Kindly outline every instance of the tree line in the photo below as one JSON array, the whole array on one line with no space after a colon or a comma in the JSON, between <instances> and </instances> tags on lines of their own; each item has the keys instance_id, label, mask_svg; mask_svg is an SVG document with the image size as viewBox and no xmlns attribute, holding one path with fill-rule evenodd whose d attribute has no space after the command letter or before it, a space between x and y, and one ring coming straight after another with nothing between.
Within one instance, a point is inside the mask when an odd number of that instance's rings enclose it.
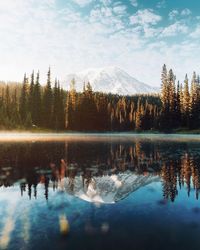
<instances>
[{"instance_id":1,"label":"tree line","mask_svg":"<svg viewBox=\"0 0 200 250\"><path fill-rule=\"evenodd\" d=\"M45 85L40 83L40 74L33 71L30 77L25 74L22 84L13 84L9 83L5 84L0 83L0 129L18 129L43 128L57 131L61 130L76 131L132 131L155 130L170 130L183 127L189 129L200 128L200 81L198 76L194 72L190 87L187 74L183 85L178 82L176 84L176 78L172 70L167 71L166 65L163 65L161 78L162 82L160 94L124 96L94 92L90 83L84 83L82 92L76 92L76 81L72 79L69 91L64 90L57 79L52 81L50 68L49 68Z\"/></svg>"},{"instance_id":2,"label":"tree line","mask_svg":"<svg viewBox=\"0 0 200 250\"><path fill-rule=\"evenodd\" d=\"M190 85L187 73L183 84L178 81L176 82L176 77L172 70L167 71L166 65L164 65L162 70L161 81L162 79L161 93L162 109L160 121L160 128L169 130L175 128L181 128L179 127L190 129L195 129L200 128L200 78L194 71Z\"/></svg>"}]
</instances>

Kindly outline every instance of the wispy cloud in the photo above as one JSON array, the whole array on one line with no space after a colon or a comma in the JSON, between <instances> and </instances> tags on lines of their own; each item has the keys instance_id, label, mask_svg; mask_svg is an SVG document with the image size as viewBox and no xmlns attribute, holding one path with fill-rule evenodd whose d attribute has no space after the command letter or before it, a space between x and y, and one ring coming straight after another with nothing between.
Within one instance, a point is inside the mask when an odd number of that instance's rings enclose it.
<instances>
[{"instance_id":1,"label":"wispy cloud","mask_svg":"<svg viewBox=\"0 0 200 250\"><path fill-rule=\"evenodd\" d=\"M145 9L143 10L138 10L135 14L130 17L130 20L131 24L150 25L148 24L154 25L158 23L158 22L162 20L162 17L159 15L155 14L153 10L149 9Z\"/></svg>"},{"instance_id":2,"label":"wispy cloud","mask_svg":"<svg viewBox=\"0 0 200 250\"><path fill-rule=\"evenodd\" d=\"M171 25L168 25L170 26L164 28L161 34L162 37L166 37L178 35L182 34L186 34L188 31L188 27L183 23L178 21L176 22Z\"/></svg>"},{"instance_id":3,"label":"wispy cloud","mask_svg":"<svg viewBox=\"0 0 200 250\"><path fill-rule=\"evenodd\" d=\"M198 25L195 29L190 35L191 38L198 38L199 40L200 34L200 25Z\"/></svg>"},{"instance_id":4,"label":"wispy cloud","mask_svg":"<svg viewBox=\"0 0 200 250\"><path fill-rule=\"evenodd\" d=\"M192 14L191 10L187 8L186 8L182 10L181 13L182 16L188 16Z\"/></svg>"},{"instance_id":5,"label":"wispy cloud","mask_svg":"<svg viewBox=\"0 0 200 250\"><path fill-rule=\"evenodd\" d=\"M187 8L186 8L182 10L180 10L180 11L176 9L172 10L169 14L169 19L171 20L175 20L173 19L179 18L186 17L192 14L191 10Z\"/></svg>"},{"instance_id":6,"label":"wispy cloud","mask_svg":"<svg viewBox=\"0 0 200 250\"><path fill-rule=\"evenodd\" d=\"M156 7L160 9L161 8L165 8L166 6L166 1L164 0L159 1L156 5Z\"/></svg>"},{"instance_id":7,"label":"wispy cloud","mask_svg":"<svg viewBox=\"0 0 200 250\"><path fill-rule=\"evenodd\" d=\"M138 1L136 0L130 0L131 5L135 7L139 6L138 5Z\"/></svg>"},{"instance_id":8,"label":"wispy cloud","mask_svg":"<svg viewBox=\"0 0 200 250\"><path fill-rule=\"evenodd\" d=\"M73 0L75 3L82 7L84 7L89 4L95 1L93 0Z\"/></svg>"},{"instance_id":9,"label":"wispy cloud","mask_svg":"<svg viewBox=\"0 0 200 250\"><path fill-rule=\"evenodd\" d=\"M101 0L97 1L93 0L76 0L64 1L65 5L58 5L62 1L54 0L8 0L4 1L0 1L0 52L1 56L0 71L0 79L22 80L24 71L28 72L39 69L45 75L48 66L51 65L54 73L64 79L66 74L77 71L83 70L90 67L102 67L110 65L115 65L123 68L131 74L145 82L156 85L160 85L160 69L163 63L166 63L177 69L178 74L195 69L195 64L199 65L198 58L192 59L192 52L200 53L200 50L197 39L200 33L200 29L198 25L192 30L186 21L185 21L190 14L189 9L177 9L177 12L172 12L170 20L167 14L162 14L162 10L157 8L153 9L146 8L140 9L142 0L136 1L121 1ZM181 39L181 43L177 43L170 40L170 37L180 36L187 33L188 35ZM130 3L132 3L134 8L130 8Z\"/></svg>"},{"instance_id":10,"label":"wispy cloud","mask_svg":"<svg viewBox=\"0 0 200 250\"><path fill-rule=\"evenodd\" d=\"M172 20L176 18L179 14L179 11L177 10L172 10L169 14L169 19Z\"/></svg>"}]
</instances>

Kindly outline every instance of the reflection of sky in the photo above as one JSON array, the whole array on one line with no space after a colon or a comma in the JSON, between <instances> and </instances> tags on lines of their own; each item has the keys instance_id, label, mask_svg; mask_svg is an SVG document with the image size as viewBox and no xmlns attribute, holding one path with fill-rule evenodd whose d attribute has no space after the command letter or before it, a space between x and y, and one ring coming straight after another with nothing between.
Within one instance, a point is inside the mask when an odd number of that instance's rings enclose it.
<instances>
[{"instance_id":1,"label":"reflection of sky","mask_svg":"<svg viewBox=\"0 0 200 250\"><path fill-rule=\"evenodd\" d=\"M168 202L164 202L162 198L162 183L156 182L139 189L131 194L126 198L114 204L94 204L83 201L64 192L49 190L49 201L45 200L43 187L38 188L38 198L29 200L28 194L21 197L19 187L3 188L0 189L0 217L2 218L0 222L0 248L19 249L19 246L26 248L29 247L36 249L61 249L67 246L71 249L86 249L82 246L94 247L90 249L97 249L103 246L111 246L113 241L118 241L117 249L121 249L122 243L127 246L130 246L134 243L137 247L141 244L157 244L161 246L165 241L166 246L171 247L176 245L178 249L185 249L180 246L187 247L194 240L193 244L194 248L200 244L199 238L197 237L200 232L199 224L200 214L200 208L199 203L195 198L195 192L192 190L189 198L187 192L184 188L182 190L178 189L179 194L174 203ZM69 222L69 234L61 236L62 230L66 228ZM97 244L101 241L100 245Z\"/></svg>"}]
</instances>

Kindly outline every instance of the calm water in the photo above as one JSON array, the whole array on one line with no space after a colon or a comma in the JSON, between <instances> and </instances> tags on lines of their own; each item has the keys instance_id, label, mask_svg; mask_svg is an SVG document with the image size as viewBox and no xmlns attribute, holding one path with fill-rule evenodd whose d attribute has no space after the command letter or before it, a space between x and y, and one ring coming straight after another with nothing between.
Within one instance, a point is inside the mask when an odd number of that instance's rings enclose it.
<instances>
[{"instance_id":1,"label":"calm water","mask_svg":"<svg viewBox=\"0 0 200 250\"><path fill-rule=\"evenodd\" d=\"M194 136L139 136L124 135L102 136L74 136L54 138L41 137L28 139L23 138L12 143L5 135L1 137L0 148L0 249L68 249L72 250L121 249L151 250L158 249L169 250L200 249L200 200L200 136Z\"/></svg>"}]
</instances>

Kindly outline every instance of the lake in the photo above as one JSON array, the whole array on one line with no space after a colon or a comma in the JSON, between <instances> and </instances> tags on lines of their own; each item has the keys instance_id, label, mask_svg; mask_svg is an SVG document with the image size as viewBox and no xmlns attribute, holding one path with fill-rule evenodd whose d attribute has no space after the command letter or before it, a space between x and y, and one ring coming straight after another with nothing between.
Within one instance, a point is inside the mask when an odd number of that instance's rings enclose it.
<instances>
[{"instance_id":1,"label":"lake","mask_svg":"<svg viewBox=\"0 0 200 250\"><path fill-rule=\"evenodd\" d=\"M56 249L85 250L116 249L151 250L157 249L170 250L174 249L179 250L200 250L200 137L200 135L168 135L100 134L61 134L57 135L41 134L5 134L0 134L0 249Z\"/></svg>"}]
</instances>

